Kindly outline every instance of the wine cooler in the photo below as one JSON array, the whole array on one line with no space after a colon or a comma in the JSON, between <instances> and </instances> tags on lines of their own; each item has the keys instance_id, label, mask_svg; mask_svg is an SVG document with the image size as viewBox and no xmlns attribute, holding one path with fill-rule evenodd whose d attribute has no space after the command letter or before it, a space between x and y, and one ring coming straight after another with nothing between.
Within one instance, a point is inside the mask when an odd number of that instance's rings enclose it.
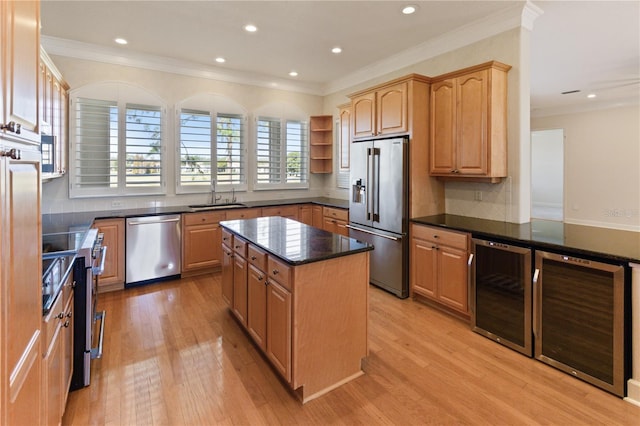
<instances>
[{"instance_id":1,"label":"wine cooler","mask_svg":"<svg viewBox=\"0 0 640 426\"><path fill-rule=\"evenodd\" d=\"M625 360L625 334L628 330L625 310L625 265L599 262L583 258L537 250L535 255L533 328L535 339L535 358L616 395L624 397L627 368Z\"/></svg>"}]
</instances>

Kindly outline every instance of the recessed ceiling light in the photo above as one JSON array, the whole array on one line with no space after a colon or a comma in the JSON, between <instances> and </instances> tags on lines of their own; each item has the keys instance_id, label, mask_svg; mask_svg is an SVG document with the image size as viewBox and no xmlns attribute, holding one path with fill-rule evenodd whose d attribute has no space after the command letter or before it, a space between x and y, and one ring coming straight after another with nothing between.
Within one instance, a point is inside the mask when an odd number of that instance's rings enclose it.
<instances>
[{"instance_id":1,"label":"recessed ceiling light","mask_svg":"<svg viewBox=\"0 0 640 426\"><path fill-rule=\"evenodd\" d=\"M122 38L117 38L113 40L118 44L124 45L128 44L128 41L126 39Z\"/></svg>"},{"instance_id":2,"label":"recessed ceiling light","mask_svg":"<svg viewBox=\"0 0 640 426\"><path fill-rule=\"evenodd\" d=\"M331 49L332 53L337 54L341 53L342 51L343 50L339 47L337 46Z\"/></svg>"},{"instance_id":3,"label":"recessed ceiling light","mask_svg":"<svg viewBox=\"0 0 640 426\"><path fill-rule=\"evenodd\" d=\"M593 99L591 98L596 98L597 96L596 94L590 93L592 94L588 94L587 97L588 98Z\"/></svg>"},{"instance_id":4,"label":"recessed ceiling light","mask_svg":"<svg viewBox=\"0 0 640 426\"><path fill-rule=\"evenodd\" d=\"M226 59L222 57L216 57L215 60L217 63L222 63L226 62Z\"/></svg>"},{"instance_id":5,"label":"recessed ceiling light","mask_svg":"<svg viewBox=\"0 0 640 426\"><path fill-rule=\"evenodd\" d=\"M291 77L295 77L298 76L298 72L294 71L290 71L292 72L289 72L289 74Z\"/></svg>"},{"instance_id":6,"label":"recessed ceiling light","mask_svg":"<svg viewBox=\"0 0 640 426\"><path fill-rule=\"evenodd\" d=\"M244 29L248 32L255 32L257 31L257 27L256 26L252 24L249 24L244 27Z\"/></svg>"},{"instance_id":7,"label":"recessed ceiling light","mask_svg":"<svg viewBox=\"0 0 640 426\"><path fill-rule=\"evenodd\" d=\"M404 7L403 6L402 12L403 14L408 15L415 13L417 10L417 6L413 5L408 5Z\"/></svg>"}]
</instances>

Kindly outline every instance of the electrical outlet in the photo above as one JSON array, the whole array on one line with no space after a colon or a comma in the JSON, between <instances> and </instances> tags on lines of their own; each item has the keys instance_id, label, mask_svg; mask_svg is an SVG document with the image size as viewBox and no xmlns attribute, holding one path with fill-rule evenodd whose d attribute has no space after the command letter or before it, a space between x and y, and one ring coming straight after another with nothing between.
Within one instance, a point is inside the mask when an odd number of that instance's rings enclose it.
<instances>
[{"instance_id":1,"label":"electrical outlet","mask_svg":"<svg viewBox=\"0 0 640 426\"><path fill-rule=\"evenodd\" d=\"M475 201L482 201L482 191L475 191L474 196Z\"/></svg>"},{"instance_id":2,"label":"electrical outlet","mask_svg":"<svg viewBox=\"0 0 640 426\"><path fill-rule=\"evenodd\" d=\"M123 201L119 200L114 200L113 202L112 200L111 207L114 208L119 208L123 207L124 204Z\"/></svg>"}]
</instances>

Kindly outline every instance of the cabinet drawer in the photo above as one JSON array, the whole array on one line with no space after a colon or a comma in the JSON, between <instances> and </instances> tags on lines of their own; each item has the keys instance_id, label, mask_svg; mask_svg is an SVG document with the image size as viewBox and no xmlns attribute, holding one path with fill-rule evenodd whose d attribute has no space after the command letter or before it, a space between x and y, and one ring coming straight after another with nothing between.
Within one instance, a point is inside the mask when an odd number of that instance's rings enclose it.
<instances>
[{"instance_id":1,"label":"cabinet drawer","mask_svg":"<svg viewBox=\"0 0 640 426\"><path fill-rule=\"evenodd\" d=\"M323 207L323 214L325 217L329 217L335 219L344 221L348 222L348 210L329 207L324 206L326 207Z\"/></svg>"},{"instance_id":2,"label":"cabinet drawer","mask_svg":"<svg viewBox=\"0 0 640 426\"><path fill-rule=\"evenodd\" d=\"M266 207L262 208L262 216L272 216L293 217L297 217L298 213L298 205L289 205L287 206L282 206Z\"/></svg>"},{"instance_id":3,"label":"cabinet drawer","mask_svg":"<svg viewBox=\"0 0 640 426\"><path fill-rule=\"evenodd\" d=\"M262 271L266 271L267 263L267 253L252 244L248 244L248 257L249 263L253 265Z\"/></svg>"},{"instance_id":4,"label":"cabinet drawer","mask_svg":"<svg viewBox=\"0 0 640 426\"><path fill-rule=\"evenodd\" d=\"M291 292L291 276L292 268L285 263L271 256L268 256L268 276L272 279L277 282Z\"/></svg>"},{"instance_id":5,"label":"cabinet drawer","mask_svg":"<svg viewBox=\"0 0 640 426\"><path fill-rule=\"evenodd\" d=\"M226 220L244 219L258 218L261 214L261 208L249 208L247 209L240 209L230 210L226 212Z\"/></svg>"},{"instance_id":6,"label":"cabinet drawer","mask_svg":"<svg viewBox=\"0 0 640 426\"><path fill-rule=\"evenodd\" d=\"M61 322L60 321L61 317L64 317L63 297L60 293L52 306L50 311L43 319L43 329L45 345L42 348L44 354L48 353L50 345Z\"/></svg>"},{"instance_id":7,"label":"cabinet drawer","mask_svg":"<svg viewBox=\"0 0 640 426\"><path fill-rule=\"evenodd\" d=\"M412 227L412 237L427 240L439 244L461 249L462 250L467 250L468 246L468 235L465 233L450 231L437 227L417 225L413 224Z\"/></svg>"},{"instance_id":8,"label":"cabinet drawer","mask_svg":"<svg viewBox=\"0 0 640 426\"><path fill-rule=\"evenodd\" d=\"M225 212L200 212L198 213L189 213L183 214L184 222L186 226L194 225L211 224L216 224L226 219L226 215Z\"/></svg>"},{"instance_id":9,"label":"cabinet drawer","mask_svg":"<svg viewBox=\"0 0 640 426\"><path fill-rule=\"evenodd\" d=\"M246 258L247 254L247 250L248 242L236 236L234 236L233 241L233 248L234 252L244 258Z\"/></svg>"},{"instance_id":10,"label":"cabinet drawer","mask_svg":"<svg viewBox=\"0 0 640 426\"><path fill-rule=\"evenodd\" d=\"M73 279L73 273L72 271L63 286L61 291L62 297L62 302L64 306L66 306L73 293L75 286L75 282Z\"/></svg>"},{"instance_id":11,"label":"cabinet drawer","mask_svg":"<svg viewBox=\"0 0 640 426\"><path fill-rule=\"evenodd\" d=\"M221 233L222 237L222 243L228 246L228 247L232 247L233 241L233 234L227 230L223 228Z\"/></svg>"}]
</instances>

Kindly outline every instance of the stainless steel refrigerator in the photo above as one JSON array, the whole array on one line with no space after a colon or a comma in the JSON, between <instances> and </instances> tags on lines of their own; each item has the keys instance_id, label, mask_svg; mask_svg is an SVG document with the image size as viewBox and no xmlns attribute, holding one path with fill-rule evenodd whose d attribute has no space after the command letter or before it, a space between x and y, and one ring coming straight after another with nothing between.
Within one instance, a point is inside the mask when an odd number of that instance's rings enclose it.
<instances>
[{"instance_id":1,"label":"stainless steel refrigerator","mask_svg":"<svg viewBox=\"0 0 640 426\"><path fill-rule=\"evenodd\" d=\"M353 142L351 146L350 179L351 191L349 216L350 222L348 226L350 237L373 244L375 249L371 252L370 269L370 282L402 298L408 297L408 170L409 140L405 137Z\"/></svg>"}]
</instances>

